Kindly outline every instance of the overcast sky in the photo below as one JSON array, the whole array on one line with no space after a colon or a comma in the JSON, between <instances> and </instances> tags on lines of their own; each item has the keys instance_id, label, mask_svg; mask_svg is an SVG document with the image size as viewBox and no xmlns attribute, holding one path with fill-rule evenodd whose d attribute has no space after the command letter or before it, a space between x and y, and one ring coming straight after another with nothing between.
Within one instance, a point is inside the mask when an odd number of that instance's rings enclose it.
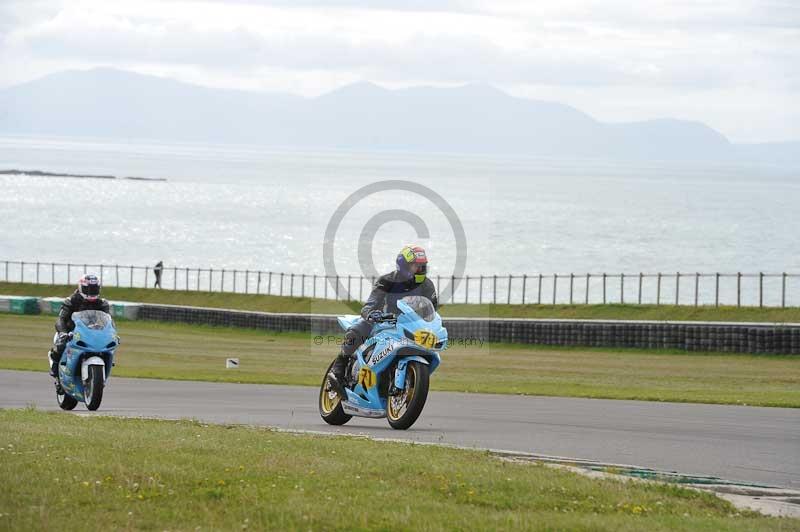
<instances>
[{"instance_id":1,"label":"overcast sky","mask_svg":"<svg viewBox=\"0 0 800 532\"><path fill-rule=\"evenodd\" d=\"M518 96L558 101L575 106L601 120L617 122L668 116L703 121L735 141L800 140L800 0L683 0L679 1L581 0L538 1L374 0L257 0L233 2L118 0L0 0L0 86L8 86L63 69L111 66L211 86L290 92L313 96L354 81L368 80L390 87L487 82Z\"/></svg>"}]
</instances>

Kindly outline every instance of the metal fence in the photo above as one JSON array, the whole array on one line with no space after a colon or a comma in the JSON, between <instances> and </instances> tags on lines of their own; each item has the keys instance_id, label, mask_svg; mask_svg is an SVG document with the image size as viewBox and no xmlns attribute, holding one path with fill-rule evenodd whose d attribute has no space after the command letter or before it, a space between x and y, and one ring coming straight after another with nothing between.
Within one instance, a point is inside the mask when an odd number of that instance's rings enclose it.
<instances>
[{"instance_id":1,"label":"metal fence","mask_svg":"<svg viewBox=\"0 0 800 532\"><path fill-rule=\"evenodd\" d=\"M608 303L776 307L800 306L800 273L718 273L660 272L656 273L617 273L485 275L459 277L430 275L438 288L448 284L456 287L447 297L446 303L485 304L604 304ZM180 267L174 266L162 269L161 288L174 290L258 294L363 301L371 289L374 279L351 275L331 277L323 275L250 270ZM51 262L0 261L1 281L42 284L74 284L83 273L95 273L104 285L119 287L154 287L155 274L152 266L59 263Z\"/></svg>"}]
</instances>

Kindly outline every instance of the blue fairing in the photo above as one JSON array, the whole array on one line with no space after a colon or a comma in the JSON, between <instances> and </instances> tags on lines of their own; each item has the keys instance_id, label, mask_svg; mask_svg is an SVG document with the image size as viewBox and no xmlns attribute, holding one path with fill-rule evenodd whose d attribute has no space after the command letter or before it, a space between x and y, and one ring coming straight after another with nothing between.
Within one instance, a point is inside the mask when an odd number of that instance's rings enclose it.
<instances>
[{"instance_id":1,"label":"blue fairing","mask_svg":"<svg viewBox=\"0 0 800 532\"><path fill-rule=\"evenodd\" d=\"M372 336L357 349L351 376L356 383L346 390L348 403L374 416L385 414L387 399L387 390L392 384L399 389L404 389L406 372L408 362L414 360L429 366L429 370L432 374L440 364L439 352L447 348L447 331L442 325L441 317L435 312L426 319L421 317L401 299L397 304L400 312L395 323L388 322L376 324L372 330ZM360 316L341 316L338 320L343 329L348 329L360 320Z\"/></svg>"},{"instance_id":2,"label":"blue fairing","mask_svg":"<svg viewBox=\"0 0 800 532\"><path fill-rule=\"evenodd\" d=\"M105 362L106 380L110 375L114 359L114 354L118 345L118 338L113 321L109 315L99 311L85 311L73 314L72 318L75 325L72 338L68 343L59 362L59 376L61 385L65 392L80 401L84 401L84 395L83 384L81 380L81 365L84 359L91 356L98 356Z\"/></svg>"}]
</instances>

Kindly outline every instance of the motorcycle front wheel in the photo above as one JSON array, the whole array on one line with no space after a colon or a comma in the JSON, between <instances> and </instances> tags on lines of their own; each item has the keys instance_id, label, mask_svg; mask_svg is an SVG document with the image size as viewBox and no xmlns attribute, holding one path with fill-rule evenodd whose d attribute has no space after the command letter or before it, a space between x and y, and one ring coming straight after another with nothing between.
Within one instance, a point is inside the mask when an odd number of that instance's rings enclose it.
<instances>
[{"instance_id":1,"label":"motorcycle front wheel","mask_svg":"<svg viewBox=\"0 0 800 532\"><path fill-rule=\"evenodd\" d=\"M99 365L91 365L88 369L88 378L84 385L84 395L87 407L89 410L93 411L98 409L102 400L104 388L104 367Z\"/></svg>"},{"instance_id":2,"label":"motorcycle front wheel","mask_svg":"<svg viewBox=\"0 0 800 532\"><path fill-rule=\"evenodd\" d=\"M423 409L427 398L429 387L429 371L428 366L417 361L410 361L407 368L405 388L399 394L390 396L387 402L387 419L391 427L398 430L408 429L417 420Z\"/></svg>"},{"instance_id":3,"label":"motorcycle front wheel","mask_svg":"<svg viewBox=\"0 0 800 532\"><path fill-rule=\"evenodd\" d=\"M319 403L319 411L320 415L325 422L331 425L342 425L348 422L352 417L344 412L339 394L333 388L328 380L327 376L333 364L332 362L325 372L320 390Z\"/></svg>"}]
</instances>

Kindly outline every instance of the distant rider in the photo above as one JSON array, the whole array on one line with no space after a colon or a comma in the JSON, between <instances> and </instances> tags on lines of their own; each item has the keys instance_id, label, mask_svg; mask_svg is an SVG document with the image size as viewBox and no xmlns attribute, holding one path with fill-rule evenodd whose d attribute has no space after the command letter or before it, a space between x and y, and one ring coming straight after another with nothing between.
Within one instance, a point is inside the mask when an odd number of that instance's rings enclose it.
<instances>
[{"instance_id":1,"label":"distant rider","mask_svg":"<svg viewBox=\"0 0 800 532\"><path fill-rule=\"evenodd\" d=\"M58 335L54 347L50 350L49 355L51 366L49 374L55 378L58 374L57 365L69 340L69 334L75 327L72 317L73 313L88 310L99 310L110 314L109 303L100 297L101 284L96 275L87 274L80 278L76 291L63 301L55 326Z\"/></svg>"},{"instance_id":2,"label":"distant rider","mask_svg":"<svg viewBox=\"0 0 800 532\"><path fill-rule=\"evenodd\" d=\"M357 350L368 338L375 323L380 320L382 314L386 312L394 314L399 313L397 301L407 296L418 295L428 298L438 310L439 305L434 284L427 276L427 258L424 248L417 246L405 246L396 257L396 270L378 278L367 301L361 310L361 319L346 331L342 349L334 362L328 375L332 385L340 394L344 396L344 379L347 363Z\"/></svg>"}]
</instances>

